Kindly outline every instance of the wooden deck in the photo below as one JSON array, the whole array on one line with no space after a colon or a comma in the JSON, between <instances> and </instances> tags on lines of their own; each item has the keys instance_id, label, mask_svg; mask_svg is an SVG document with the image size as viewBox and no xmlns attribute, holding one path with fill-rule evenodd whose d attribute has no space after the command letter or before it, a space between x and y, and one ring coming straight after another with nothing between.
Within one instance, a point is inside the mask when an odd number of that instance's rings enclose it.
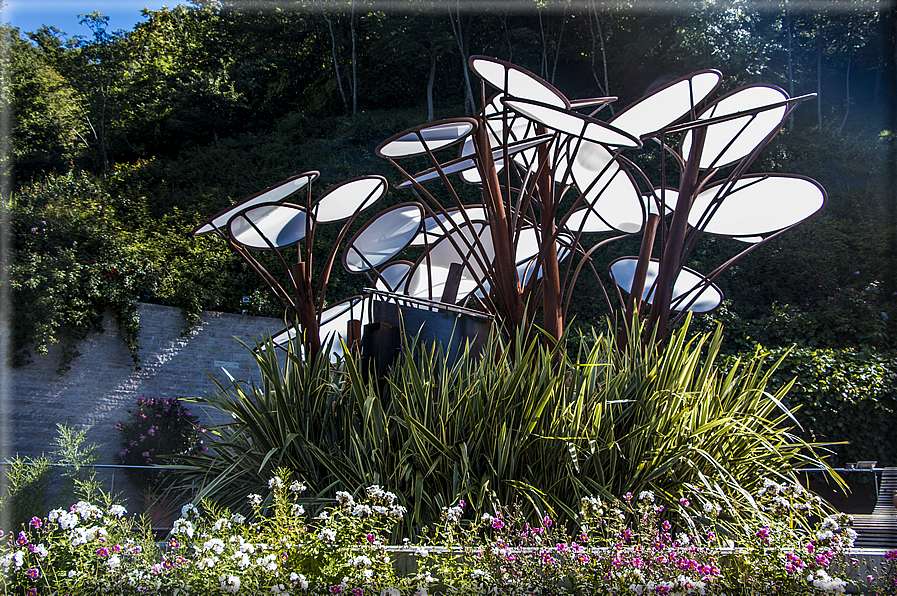
<instances>
[{"instance_id":1,"label":"wooden deck","mask_svg":"<svg viewBox=\"0 0 897 596\"><path fill-rule=\"evenodd\" d=\"M894 506L892 496L897 489L897 467L884 468L878 494L878 500L872 514L853 514L854 523L853 528L858 534L855 546L862 548L897 548L897 510Z\"/></svg>"}]
</instances>

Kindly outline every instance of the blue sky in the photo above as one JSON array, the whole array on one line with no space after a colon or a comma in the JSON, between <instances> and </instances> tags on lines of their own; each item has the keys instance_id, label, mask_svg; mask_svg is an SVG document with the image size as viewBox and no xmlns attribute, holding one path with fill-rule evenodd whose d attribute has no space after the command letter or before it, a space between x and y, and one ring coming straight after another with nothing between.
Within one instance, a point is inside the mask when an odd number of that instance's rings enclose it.
<instances>
[{"instance_id":1,"label":"blue sky","mask_svg":"<svg viewBox=\"0 0 897 596\"><path fill-rule=\"evenodd\" d=\"M78 14L85 14L98 11L110 17L109 26L110 31L121 29L130 30L137 23L142 21L141 10L145 7L156 10L164 6L172 7L182 2L175 0L3 0L6 4L0 15L0 22L8 23L24 32L34 31L42 25L55 26L69 37L91 34L88 28L79 24Z\"/></svg>"}]
</instances>

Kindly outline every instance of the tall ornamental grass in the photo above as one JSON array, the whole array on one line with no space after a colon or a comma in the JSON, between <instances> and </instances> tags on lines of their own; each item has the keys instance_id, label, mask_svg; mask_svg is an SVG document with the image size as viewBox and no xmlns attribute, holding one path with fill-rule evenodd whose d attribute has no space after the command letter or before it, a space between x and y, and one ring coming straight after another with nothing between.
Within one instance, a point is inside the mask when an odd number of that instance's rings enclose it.
<instances>
[{"instance_id":1,"label":"tall ornamental grass","mask_svg":"<svg viewBox=\"0 0 897 596\"><path fill-rule=\"evenodd\" d=\"M195 490L198 500L209 496L230 507L263 487L275 468L284 466L307 481L312 495L373 485L392 486L409 512L403 536L439 519L443 508L463 498L476 513L496 512L500 504L519 502L533 521L551 513L563 521L575 518L583 497L594 494L616 502L626 494L652 491L661 502L672 503L685 486L710 486L724 502L749 506L764 476L793 481L796 468L827 467L814 448L793 432L797 423L781 401L791 384L771 393L765 389L779 361L769 364L761 351L721 368L717 361L723 331L689 337L685 325L661 349L634 341L620 351L612 332L594 333L566 350L562 343L504 339L493 333L480 356L465 355L450 365L439 348L414 345L381 382L364 376L359 359L347 351L337 366L322 358L305 361L292 349L282 366L269 340L253 352L262 379L260 383L236 381L199 401L231 417L234 422L211 429L209 449L181 467L183 487Z\"/></svg>"}]
</instances>

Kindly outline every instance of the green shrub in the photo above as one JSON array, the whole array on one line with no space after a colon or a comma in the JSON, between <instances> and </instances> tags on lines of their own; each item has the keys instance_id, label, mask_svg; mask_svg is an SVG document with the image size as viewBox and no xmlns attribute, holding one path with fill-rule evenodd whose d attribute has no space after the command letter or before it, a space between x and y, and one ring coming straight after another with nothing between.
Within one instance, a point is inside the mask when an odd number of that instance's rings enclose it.
<instances>
[{"instance_id":1,"label":"green shrub","mask_svg":"<svg viewBox=\"0 0 897 596\"><path fill-rule=\"evenodd\" d=\"M863 460L877 460L880 466L897 466L897 447L891 439L895 429L894 421L897 408L897 351L880 351L869 349L814 349L799 347L789 351L780 347L771 353L784 358L770 383L773 388L795 380L786 402L796 410L795 415L803 428L803 436L809 441L848 442L830 447L836 453L830 458L833 466Z\"/></svg>"},{"instance_id":2,"label":"green shrub","mask_svg":"<svg viewBox=\"0 0 897 596\"><path fill-rule=\"evenodd\" d=\"M687 328L678 331L663 351L633 347L620 353L611 334L594 335L576 355L537 341L508 343L493 334L480 357L465 356L449 366L440 350L415 346L391 370L383 387L363 375L359 361L350 353L334 368L323 357L308 363L291 350L282 366L270 342L254 354L262 382L235 381L200 401L234 419L234 423L211 429L209 451L189 459L183 482L199 490L200 497L213 497L230 506L259 489L275 467L284 465L307 479L313 494L374 484L396 487L411 515L406 533L438 519L443 508L463 497L477 512L494 512L498 504L523 501L530 519L540 519L548 509L557 511L562 520L575 518L581 497L594 493L610 499L650 489L666 502L687 483L698 484L706 477L718 478L728 499L738 502L767 475L789 478L795 468L824 466L810 445L794 433L794 418L781 402L790 385L766 392L776 365L765 366L766 354L757 352L722 369L716 363L722 339L721 331L686 341Z\"/></svg>"}]
</instances>

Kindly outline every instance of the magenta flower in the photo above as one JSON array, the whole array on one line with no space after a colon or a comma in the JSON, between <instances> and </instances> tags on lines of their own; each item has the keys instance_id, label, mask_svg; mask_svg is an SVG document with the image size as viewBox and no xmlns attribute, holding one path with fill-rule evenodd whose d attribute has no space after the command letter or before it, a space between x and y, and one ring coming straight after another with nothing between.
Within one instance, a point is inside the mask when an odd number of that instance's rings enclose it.
<instances>
[{"instance_id":1,"label":"magenta flower","mask_svg":"<svg viewBox=\"0 0 897 596\"><path fill-rule=\"evenodd\" d=\"M27 570L26 573L31 579L35 579L39 576L39 572L37 568L34 568Z\"/></svg>"},{"instance_id":2,"label":"magenta flower","mask_svg":"<svg viewBox=\"0 0 897 596\"><path fill-rule=\"evenodd\" d=\"M504 523L499 519L498 520L497 518L492 520L492 528L495 529L500 529L504 527Z\"/></svg>"},{"instance_id":3,"label":"magenta flower","mask_svg":"<svg viewBox=\"0 0 897 596\"><path fill-rule=\"evenodd\" d=\"M32 517L29 523L30 526L36 528L40 528L41 526L41 519L37 517Z\"/></svg>"}]
</instances>

